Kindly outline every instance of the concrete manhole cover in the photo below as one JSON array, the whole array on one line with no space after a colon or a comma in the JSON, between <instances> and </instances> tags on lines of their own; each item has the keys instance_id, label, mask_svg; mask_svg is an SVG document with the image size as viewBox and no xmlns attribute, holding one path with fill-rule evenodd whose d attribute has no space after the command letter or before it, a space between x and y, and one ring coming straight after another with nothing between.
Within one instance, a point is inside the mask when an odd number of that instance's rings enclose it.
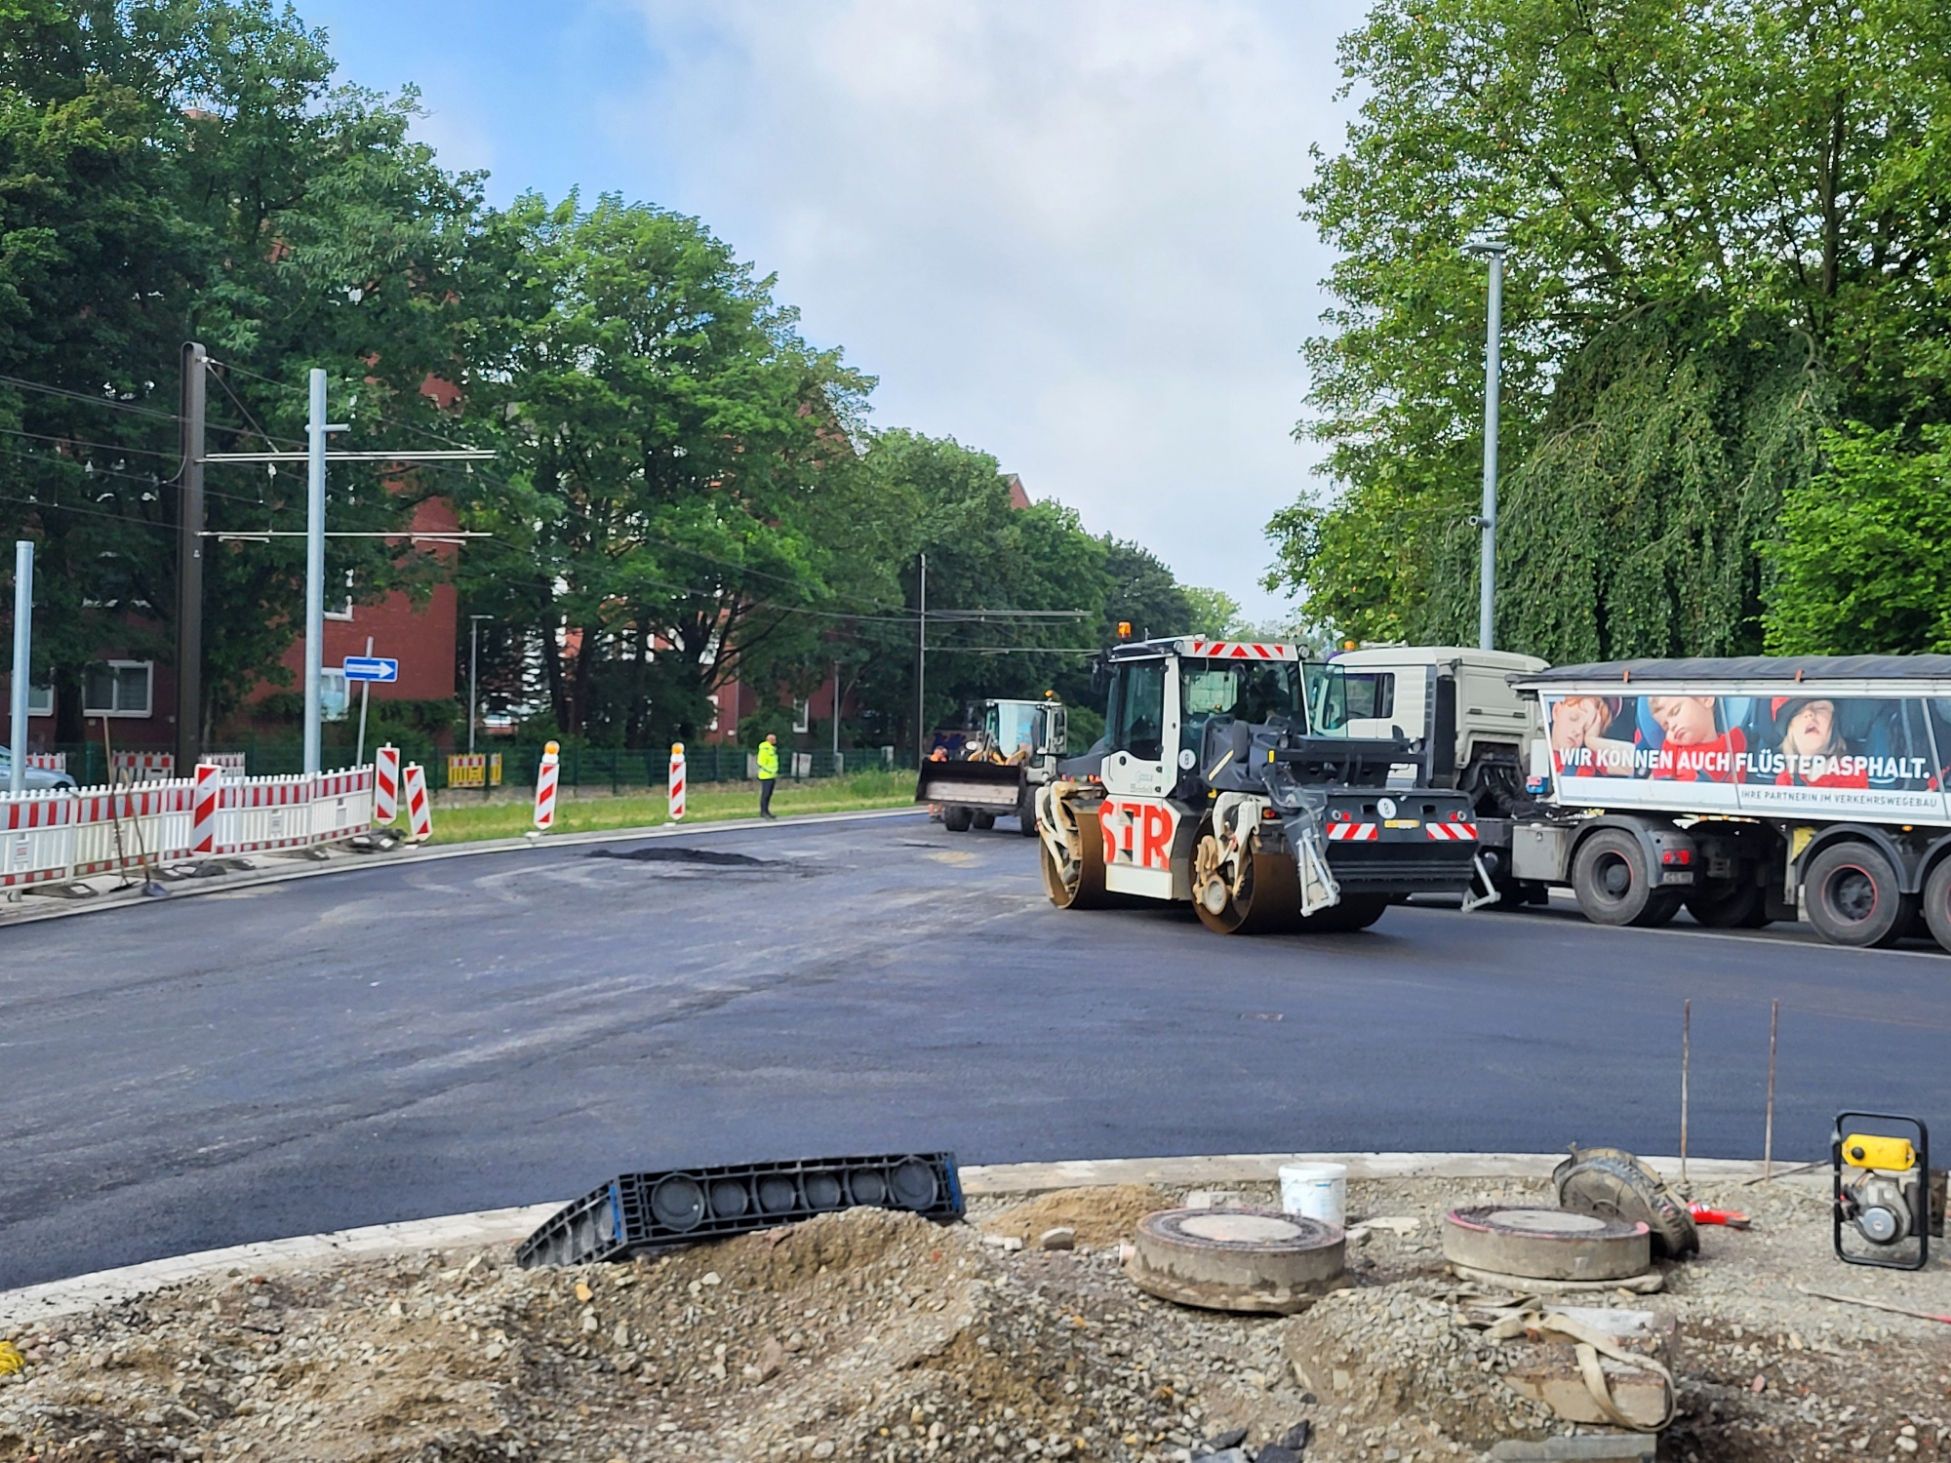
<instances>
[{"instance_id":1,"label":"concrete manhole cover","mask_svg":"<svg viewBox=\"0 0 1951 1463\"><path fill-rule=\"evenodd\" d=\"M1508 1276L1557 1281L1599 1281L1623 1279L1643 1274L1651 1263L1651 1234L1647 1225L1552 1209L1491 1205L1452 1210L1443 1221L1444 1256L1454 1264Z\"/></svg>"},{"instance_id":2,"label":"concrete manhole cover","mask_svg":"<svg viewBox=\"0 0 1951 1463\"><path fill-rule=\"evenodd\" d=\"M1230 1311L1290 1313L1301 1310L1340 1281L1344 1271L1345 1239L1339 1228L1270 1211L1224 1211L1177 1209L1152 1213L1139 1222L1129 1269L1134 1282L1149 1294L1186 1305Z\"/></svg>"},{"instance_id":3,"label":"concrete manhole cover","mask_svg":"<svg viewBox=\"0 0 1951 1463\"><path fill-rule=\"evenodd\" d=\"M1179 1224L1179 1232L1193 1237L1225 1244L1293 1243L1306 1240L1308 1234L1289 1218L1256 1213L1204 1212Z\"/></svg>"}]
</instances>

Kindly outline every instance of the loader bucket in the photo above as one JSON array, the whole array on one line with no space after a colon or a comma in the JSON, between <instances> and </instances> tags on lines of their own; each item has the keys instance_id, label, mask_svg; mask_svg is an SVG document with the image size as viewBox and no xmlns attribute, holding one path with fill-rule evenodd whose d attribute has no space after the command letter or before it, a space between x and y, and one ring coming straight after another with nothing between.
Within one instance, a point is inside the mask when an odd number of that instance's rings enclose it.
<instances>
[{"instance_id":1,"label":"loader bucket","mask_svg":"<svg viewBox=\"0 0 1951 1463\"><path fill-rule=\"evenodd\" d=\"M973 761L945 761L922 763L915 799L917 803L935 803L970 807L1004 815L1016 814L1024 781L1024 770L1021 766Z\"/></svg>"}]
</instances>

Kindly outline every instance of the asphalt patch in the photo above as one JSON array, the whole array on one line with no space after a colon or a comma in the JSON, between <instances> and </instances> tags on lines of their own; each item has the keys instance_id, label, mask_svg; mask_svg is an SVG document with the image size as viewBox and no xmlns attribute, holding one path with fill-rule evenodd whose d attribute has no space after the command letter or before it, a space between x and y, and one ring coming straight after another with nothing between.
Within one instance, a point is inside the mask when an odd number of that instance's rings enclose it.
<instances>
[{"instance_id":1,"label":"asphalt patch","mask_svg":"<svg viewBox=\"0 0 1951 1463\"><path fill-rule=\"evenodd\" d=\"M599 848L586 853L584 857L610 859L644 863L673 863L721 867L761 869L782 867L784 861L760 858L745 854L720 850L653 845L626 849Z\"/></svg>"}]
</instances>

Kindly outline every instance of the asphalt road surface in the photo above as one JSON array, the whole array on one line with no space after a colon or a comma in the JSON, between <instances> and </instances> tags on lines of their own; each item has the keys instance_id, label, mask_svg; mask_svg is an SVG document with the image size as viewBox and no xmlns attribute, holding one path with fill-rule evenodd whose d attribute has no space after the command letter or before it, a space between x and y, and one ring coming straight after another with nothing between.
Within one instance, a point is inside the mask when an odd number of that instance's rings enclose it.
<instances>
[{"instance_id":1,"label":"asphalt road surface","mask_svg":"<svg viewBox=\"0 0 1951 1463\"><path fill-rule=\"evenodd\" d=\"M1943 1120L1951 958L1921 945L1879 953L1831 949L1794 932L1608 931L1561 910L1502 914L1399 907L1362 935L1223 939L1177 911L1057 912L1042 897L1032 844L1012 831L953 835L914 816L398 865L0 930L0 1288L253 1239L575 1196L622 1170L818 1154L949 1148L965 1162L1291 1150L1554 1150L1575 1139L1676 1152L1682 998L1692 997L1692 1152L1755 1157L1761 1149L1769 999L1782 1000L1777 1157L1817 1158L1838 1108L1908 1111Z\"/></svg>"}]
</instances>

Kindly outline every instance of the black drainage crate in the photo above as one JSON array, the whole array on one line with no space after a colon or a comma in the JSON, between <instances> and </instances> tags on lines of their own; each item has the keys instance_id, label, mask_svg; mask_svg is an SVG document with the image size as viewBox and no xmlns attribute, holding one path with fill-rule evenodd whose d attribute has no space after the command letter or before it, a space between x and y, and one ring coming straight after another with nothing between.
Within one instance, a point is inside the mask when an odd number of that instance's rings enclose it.
<instances>
[{"instance_id":1,"label":"black drainage crate","mask_svg":"<svg viewBox=\"0 0 1951 1463\"><path fill-rule=\"evenodd\" d=\"M752 1232L853 1207L876 1207L911 1212L939 1221L960 1220L965 1208L953 1153L855 1156L699 1167L624 1174L554 1214L519 1246L516 1259L522 1267L581 1264L627 1257L632 1253Z\"/></svg>"}]
</instances>

